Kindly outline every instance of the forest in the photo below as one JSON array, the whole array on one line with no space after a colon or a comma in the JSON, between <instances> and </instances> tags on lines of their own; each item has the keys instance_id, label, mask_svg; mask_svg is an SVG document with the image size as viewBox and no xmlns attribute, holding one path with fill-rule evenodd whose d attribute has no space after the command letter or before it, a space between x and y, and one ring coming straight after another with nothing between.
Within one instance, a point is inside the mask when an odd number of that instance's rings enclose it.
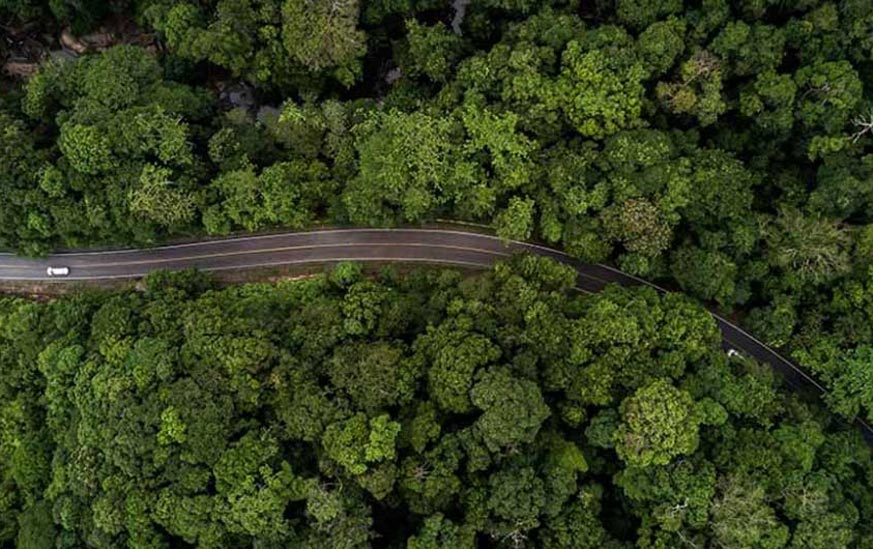
<instances>
[{"instance_id":1,"label":"forest","mask_svg":"<svg viewBox=\"0 0 873 549\"><path fill-rule=\"evenodd\" d=\"M387 267L370 277L352 262L305 280L220 287L197 272L152 274L138 290L76 293L44 304L8 296L0 301L0 540L19 548L160 548L179 547L475 549L479 547L597 549L706 547L820 549L873 546L873 456L857 430L819 405L782 388L770 368L720 350L720 335L711 315L688 296L614 287L590 296L572 291L575 272L548 259L521 256L476 276L435 269L403 272Z\"/></svg>"},{"instance_id":2,"label":"forest","mask_svg":"<svg viewBox=\"0 0 873 549\"><path fill-rule=\"evenodd\" d=\"M480 0L452 3L442 0L112 0L0 0L0 19L8 37L0 52L13 59L22 36L88 35L120 19L138 24L139 34L77 52L51 50L29 77L3 79L0 111L0 247L32 255L94 245L148 246L175 238L327 224L381 226L412 225L443 219L483 223L506 239L537 239L590 262L604 262L707 301L738 317L757 337L790 353L829 387L833 409L847 416L873 411L873 312L867 292L873 260L873 95L873 11L868 0Z\"/></svg>"},{"instance_id":3,"label":"forest","mask_svg":"<svg viewBox=\"0 0 873 549\"><path fill-rule=\"evenodd\" d=\"M587 262L605 262L676 292L617 289L586 297L572 293L572 275L547 262L524 258L473 277L447 271L392 272L367 277L353 264L303 282L222 287L198 273L153 275L141 289L76 293L47 303L5 296L0 307L0 541L10 547L404 547L411 549L494 547L617 548L873 548L871 452L848 426L855 416L873 421L873 6L866 0L0 0L0 249L32 256L91 246L152 246L173 240L315 226L416 226L444 219L486 225L502 238L540 241ZM718 310L801 365L828 389L822 404L791 394L767 368L720 352L717 329L701 304Z\"/></svg>"}]
</instances>

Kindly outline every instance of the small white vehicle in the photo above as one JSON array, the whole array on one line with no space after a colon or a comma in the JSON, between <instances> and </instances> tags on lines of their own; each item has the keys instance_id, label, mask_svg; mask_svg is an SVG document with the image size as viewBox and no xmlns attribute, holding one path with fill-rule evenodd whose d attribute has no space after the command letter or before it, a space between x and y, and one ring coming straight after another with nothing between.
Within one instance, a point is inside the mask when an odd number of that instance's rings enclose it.
<instances>
[{"instance_id":1,"label":"small white vehicle","mask_svg":"<svg viewBox=\"0 0 873 549\"><path fill-rule=\"evenodd\" d=\"M46 271L46 272L49 277L59 277L68 276L70 271L69 267L55 267L49 266Z\"/></svg>"},{"instance_id":2,"label":"small white vehicle","mask_svg":"<svg viewBox=\"0 0 873 549\"><path fill-rule=\"evenodd\" d=\"M728 357L732 358L741 356L741 352L740 354L736 349L730 348L727 352Z\"/></svg>"}]
</instances>

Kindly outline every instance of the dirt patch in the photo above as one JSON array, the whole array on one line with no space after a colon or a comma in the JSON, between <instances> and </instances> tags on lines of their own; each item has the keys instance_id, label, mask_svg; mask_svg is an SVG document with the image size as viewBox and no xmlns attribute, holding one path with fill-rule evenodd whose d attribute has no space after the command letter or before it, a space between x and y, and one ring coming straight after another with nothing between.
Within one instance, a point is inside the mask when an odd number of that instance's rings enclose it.
<instances>
[{"instance_id":1,"label":"dirt patch","mask_svg":"<svg viewBox=\"0 0 873 549\"><path fill-rule=\"evenodd\" d=\"M338 263L334 262L326 262L324 263L307 265L303 266L295 265L272 267L264 267L214 272L210 274L222 285L227 285L262 282L274 283L283 281L305 279L328 272ZM406 273L423 268L456 270L466 274L476 273L482 271L469 268L461 268L451 265L412 263L379 261L379 262L364 262L364 272L368 275L376 275L385 267L390 266L400 273Z\"/></svg>"},{"instance_id":2,"label":"dirt patch","mask_svg":"<svg viewBox=\"0 0 873 549\"><path fill-rule=\"evenodd\" d=\"M118 44L135 44L157 52L158 47L155 35L141 29L128 17L117 16L108 19L99 27L92 32L80 36L74 35L70 28L65 28L54 34L47 34L33 24L17 26L0 25L0 31L3 35L3 43L0 47L3 63L2 70L5 75L17 79L27 78L36 71L40 63L50 58L73 58L88 53L98 52Z\"/></svg>"},{"instance_id":3,"label":"dirt patch","mask_svg":"<svg viewBox=\"0 0 873 549\"><path fill-rule=\"evenodd\" d=\"M141 291L145 288L141 279L132 279L114 280L103 280L64 282L56 282L0 281L0 294L20 296L39 301L46 301L62 296L82 291L120 291L130 289ZM327 262L322 264L263 267L218 271L209 273L220 286L226 286L250 283L275 283L309 278L329 272L337 262ZM425 268L457 270L467 276L482 271L475 269L447 265L395 262L366 262L363 271L370 276L377 275L385 266L390 266L402 274Z\"/></svg>"},{"instance_id":4,"label":"dirt patch","mask_svg":"<svg viewBox=\"0 0 873 549\"><path fill-rule=\"evenodd\" d=\"M320 264L320 265L259 267L247 269L238 269L213 272L209 274L222 285L230 285L263 282L274 283L283 281L303 279L324 273L330 268L330 264Z\"/></svg>"},{"instance_id":5,"label":"dirt patch","mask_svg":"<svg viewBox=\"0 0 873 549\"><path fill-rule=\"evenodd\" d=\"M81 291L94 290L98 289L111 291L116 290L121 290L134 285L136 281L116 281L76 282L72 283L15 281L0 281L0 293L22 297L38 301L48 301L57 297Z\"/></svg>"}]
</instances>

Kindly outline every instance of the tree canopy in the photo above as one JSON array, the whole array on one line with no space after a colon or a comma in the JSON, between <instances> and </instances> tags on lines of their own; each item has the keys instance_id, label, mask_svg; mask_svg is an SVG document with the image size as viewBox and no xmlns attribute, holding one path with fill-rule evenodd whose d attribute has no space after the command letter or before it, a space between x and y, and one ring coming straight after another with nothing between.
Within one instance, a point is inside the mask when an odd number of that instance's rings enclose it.
<instances>
[{"instance_id":1,"label":"tree canopy","mask_svg":"<svg viewBox=\"0 0 873 549\"><path fill-rule=\"evenodd\" d=\"M153 245L173 239L325 224L387 227L448 219L490 226L500 238L540 240L586 262L603 262L707 302L808 369L827 389L826 406L844 418L873 418L873 16L869 0L475 0L0 0L0 248L39 257L59 248ZM617 547L632 530L639 546L800 547L865 546L865 498L848 488L861 451L837 434L819 444L822 413L797 409L760 368L711 358L714 337L699 309L673 298L615 292L565 308L558 298L541 298L523 280L533 276L549 295L571 275L528 266L520 275L502 267L482 283L372 281L347 266L310 289L317 307L279 305L269 296L304 291L258 287L207 293L200 279L143 294L67 298L49 306L8 300L8 386L2 438L4 509L0 535L33 546L94 546L235 545L350 546L385 535L395 510L405 504L414 514L391 541L413 547L531 544L558 547ZM780 464L804 455L803 476L783 477ZM70 50L70 40L91 33L107 43ZM556 451L575 473L547 467ZM638 522L621 525L619 507ZM681 310L688 327L664 309ZM583 460L592 478L579 481ZM754 471L732 460L760 463Z\"/></svg>"},{"instance_id":2,"label":"tree canopy","mask_svg":"<svg viewBox=\"0 0 873 549\"><path fill-rule=\"evenodd\" d=\"M611 287L596 296L573 292L573 271L543 258L518 257L483 274L465 277L451 270L383 271L371 278L351 263L305 280L223 287L193 272L152 274L139 289L77 293L44 304L8 296L0 300L0 481L0 543L21 548L70 547L396 547L425 548L522 547L611 548L716 544L741 547L865 547L873 541L872 457L860 435L845 422L783 388L773 372L745 358L730 358L722 351L715 321L705 310L681 295Z\"/></svg>"}]
</instances>

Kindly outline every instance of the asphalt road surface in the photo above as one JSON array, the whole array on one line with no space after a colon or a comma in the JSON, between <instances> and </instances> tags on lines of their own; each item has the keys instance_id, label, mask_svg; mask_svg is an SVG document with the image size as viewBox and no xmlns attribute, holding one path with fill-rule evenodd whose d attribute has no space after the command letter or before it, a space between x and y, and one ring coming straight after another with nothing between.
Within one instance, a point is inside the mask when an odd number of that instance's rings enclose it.
<instances>
[{"instance_id":1,"label":"asphalt road surface","mask_svg":"<svg viewBox=\"0 0 873 549\"><path fill-rule=\"evenodd\" d=\"M582 263L559 251L532 243L516 242L506 243L491 235L457 229L331 229L208 240L146 249L59 253L44 259L29 259L10 254L0 254L0 280L68 282L139 278L154 270L195 268L205 271L216 271L262 267L334 263L345 260L436 264L475 268L487 268L496 261L524 251L550 257L573 267L577 273L577 289L584 292L596 292L613 283L625 286L648 285L663 290L647 282L607 266ZM821 397L825 389L800 368L737 326L713 312L723 337L723 347L769 365L782 374L786 382L795 390L811 392ZM858 418L857 423L867 441L873 445L873 428ZM70 268L66 277L49 277L46 270L49 266Z\"/></svg>"}]
</instances>

